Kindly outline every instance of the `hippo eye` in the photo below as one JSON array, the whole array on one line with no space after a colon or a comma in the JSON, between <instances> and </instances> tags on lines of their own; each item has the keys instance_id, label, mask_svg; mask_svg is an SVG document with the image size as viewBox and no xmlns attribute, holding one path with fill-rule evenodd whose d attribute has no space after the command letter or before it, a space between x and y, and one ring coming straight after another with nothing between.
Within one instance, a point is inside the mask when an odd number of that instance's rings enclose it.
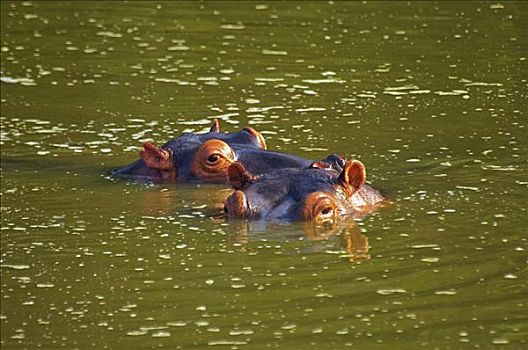
<instances>
[{"instance_id":1,"label":"hippo eye","mask_svg":"<svg viewBox=\"0 0 528 350\"><path fill-rule=\"evenodd\" d=\"M215 154L210 155L207 160L207 162L213 164L217 163L220 159L220 156L218 154L214 153Z\"/></svg>"},{"instance_id":2,"label":"hippo eye","mask_svg":"<svg viewBox=\"0 0 528 350\"><path fill-rule=\"evenodd\" d=\"M327 216L331 214L333 212L333 208L330 207L326 207L328 208L324 208L321 212L322 217L323 216Z\"/></svg>"},{"instance_id":3,"label":"hippo eye","mask_svg":"<svg viewBox=\"0 0 528 350\"><path fill-rule=\"evenodd\" d=\"M190 171L193 177L208 182L226 182L227 169L231 163L235 161L236 156L233 149L228 144L221 140L215 139L211 139L206 141L197 149L192 161L192 163Z\"/></svg>"}]
</instances>

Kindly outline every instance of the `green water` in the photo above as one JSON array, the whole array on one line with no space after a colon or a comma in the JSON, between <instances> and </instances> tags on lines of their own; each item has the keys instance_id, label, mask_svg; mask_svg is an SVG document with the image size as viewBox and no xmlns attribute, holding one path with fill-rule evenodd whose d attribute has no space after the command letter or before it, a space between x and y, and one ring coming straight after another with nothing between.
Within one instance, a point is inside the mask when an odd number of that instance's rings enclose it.
<instances>
[{"instance_id":1,"label":"green water","mask_svg":"<svg viewBox=\"0 0 528 350\"><path fill-rule=\"evenodd\" d=\"M525 349L528 342L527 235L528 177L527 86L528 2L176 2L1 2L1 349L145 349L154 348L301 349L386 349ZM323 229L297 223L273 226L224 220L218 210L230 190L218 185L174 185L144 186L108 179L105 172L134 160L143 141L162 143L184 131L204 131L215 116L221 119L224 131L234 131L249 125L263 132L270 149L290 152L316 160L334 152L364 161L370 184L386 193L392 203L365 219Z\"/></svg>"}]
</instances>

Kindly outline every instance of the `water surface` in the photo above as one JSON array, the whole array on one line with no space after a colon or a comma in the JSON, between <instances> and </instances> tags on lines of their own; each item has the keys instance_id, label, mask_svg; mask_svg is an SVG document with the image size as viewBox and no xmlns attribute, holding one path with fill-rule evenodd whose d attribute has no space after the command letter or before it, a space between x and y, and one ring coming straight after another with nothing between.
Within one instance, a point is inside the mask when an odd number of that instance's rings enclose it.
<instances>
[{"instance_id":1,"label":"water surface","mask_svg":"<svg viewBox=\"0 0 528 350\"><path fill-rule=\"evenodd\" d=\"M326 2L128 2L1 2L1 270L0 345L5 349L64 348L235 348L239 349L298 348L332 349L349 347L410 349L525 348L528 340L527 273L528 134L526 129L528 8L526 2ZM161 143L186 131L205 131L214 117L220 118L224 130L234 131L248 125L262 131L270 148L318 160L333 152L364 161L370 183L387 194L391 204L365 219L322 228L301 224L269 225L223 220L219 210L229 190L222 185L142 185L109 179L106 171L135 160L143 141Z\"/></svg>"}]
</instances>

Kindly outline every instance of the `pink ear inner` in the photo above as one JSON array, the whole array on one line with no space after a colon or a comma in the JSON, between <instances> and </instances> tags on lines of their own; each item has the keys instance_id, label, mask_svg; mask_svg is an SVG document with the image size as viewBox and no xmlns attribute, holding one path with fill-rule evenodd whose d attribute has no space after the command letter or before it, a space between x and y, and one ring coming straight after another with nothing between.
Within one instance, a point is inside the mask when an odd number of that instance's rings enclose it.
<instances>
[{"instance_id":1,"label":"pink ear inner","mask_svg":"<svg viewBox=\"0 0 528 350\"><path fill-rule=\"evenodd\" d=\"M161 148L159 148L150 142L145 142L143 145L143 149L140 153L140 156L148 167L149 167L161 170L174 170L174 167L171 155L169 151Z\"/></svg>"},{"instance_id":2,"label":"pink ear inner","mask_svg":"<svg viewBox=\"0 0 528 350\"><path fill-rule=\"evenodd\" d=\"M339 179L342 184L346 186L351 186L354 190L354 191L361 187L365 183L366 179L366 171L364 165L360 161L356 160L352 161L348 160L345 165L342 173L340 174Z\"/></svg>"},{"instance_id":3,"label":"pink ear inner","mask_svg":"<svg viewBox=\"0 0 528 350\"><path fill-rule=\"evenodd\" d=\"M326 170L331 169L331 166L329 164L319 161L315 161L317 162L313 162L309 167L311 168L326 169Z\"/></svg>"}]
</instances>

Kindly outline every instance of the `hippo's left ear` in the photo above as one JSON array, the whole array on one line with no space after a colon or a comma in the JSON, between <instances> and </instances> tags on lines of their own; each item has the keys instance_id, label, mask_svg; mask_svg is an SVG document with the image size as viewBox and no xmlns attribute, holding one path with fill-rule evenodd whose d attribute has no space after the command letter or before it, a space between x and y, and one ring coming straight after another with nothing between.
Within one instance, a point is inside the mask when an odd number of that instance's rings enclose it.
<instances>
[{"instance_id":1,"label":"hippo's left ear","mask_svg":"<svg viewBox=\"0 0 528 350\"><path fill-rule=\"evenodd\" d=\"M150 142L145 142L143 145L143 149L140 153L140 156L148 167L161 170L175 170L175 168L171 154L171 152L165 149L158 147Z\"/></svg>"},{"instance_id":2,"label":"hippo's left ear","mask_svg":"<svg viewBox=\"0 0 528 350\"><path fill-rule=\"evenodd\" d=\"M209 132L220 132L220 124L218 119L216 117L213 121L212 125Z\"/></svg>"},{"instance_id":3,"label":"hippo's left ear","mask_svg":"<svg viewBox=\"0 0 528 350\"><path fill-rule=\"evenodd\" d=\"M365 183L366 179L366 171L364 165L360 161L356 160L348 160L345 164L341 173L338 180L343 187L351 189L353 193L358 189Z\"/></svg>"},{"instance_id":4,"label":"hippo's left ear","mask_svg":"<svg viewBox=\"0 0 528 350\"><path fill-rule=\"evenodd\" d=\"M255 176L248 172L242 164L238 162L234 162L228 167L227 172L228 181L232 188L236 190L241 190L248 186L255 180Z\"/></svg>"},{"instance_id":5,"label":"hippo's left ear","mask_svg":"<svg viewBox=\"0 0 528 350\"><path fill-rule=\"evenodd\" d=\"M323 161L316 161L312 163L311 163L309 167L310 168L322 169L327 170L331 169L331 166Z\"/></svg>"}]
</instances>

